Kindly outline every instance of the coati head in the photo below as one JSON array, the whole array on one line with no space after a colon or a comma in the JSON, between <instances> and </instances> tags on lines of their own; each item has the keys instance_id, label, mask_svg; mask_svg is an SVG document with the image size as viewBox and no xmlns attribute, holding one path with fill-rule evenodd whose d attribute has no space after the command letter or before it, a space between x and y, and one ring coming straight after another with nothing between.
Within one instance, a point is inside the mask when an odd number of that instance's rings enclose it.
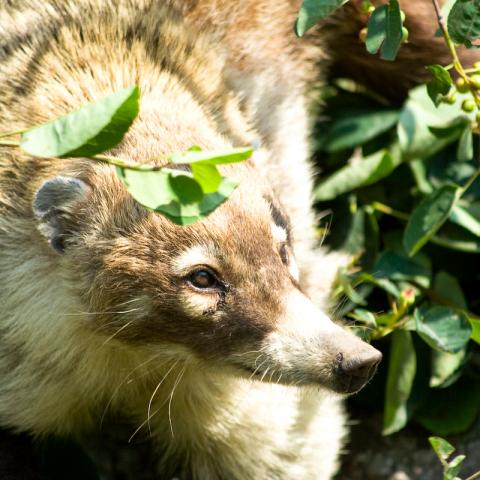
<instances>
[{"instance_id":1,"label":"coati head","mask_svg":"<svg viewBox=\"0 0 480 480\"><path fill-rule=\"evenodd\" d=\"M161 215L147 211L133 200L110 168L94 166L67 176L58 176L45 181L35 193L34 212L40 223L40 231L47 239L72 287L84 303L86 311L95 312L89 327L132 345L147 344L159 349L181 345L178 355L191 356L219 369L230 369L243 376L288 384L319 385L341 393L351 393L360 389L372 376L381 357L378 351L331 321L302 291L294 256L288 218L273 195L248 166L236 167L234 171L245 179L227 202L205 219L189 226L177 226Z\"/></svg>"}]
</instances>

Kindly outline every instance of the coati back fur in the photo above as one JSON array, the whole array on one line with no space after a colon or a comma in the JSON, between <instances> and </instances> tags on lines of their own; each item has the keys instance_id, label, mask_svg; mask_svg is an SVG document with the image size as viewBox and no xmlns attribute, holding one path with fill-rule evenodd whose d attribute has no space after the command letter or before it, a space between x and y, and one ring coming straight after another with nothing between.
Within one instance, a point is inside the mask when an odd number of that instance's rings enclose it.
<instances>
[{"instance_id":1,"label":"coati back fur","mask_svg":"<svg viewBox=\"0 0 480 480\"><path fill-rule=\"evenodd\" d=\"M309 89L320 80L316 66L327 58L321 30L300 41L290 33L299 1L135 0L7 0L0 8L0 131L14 131L54 118L107 93L138 83L142 92L140 116L113 153L136 162L196 146L216 150L260 141L262 145L248 164L224 169L242 181L234 195L208 218L188 227L177 227L164 218L146 211L132 200L110 167L94 165L87 160L37 159L9 147L0 147L0 302L0 426L38 436L54 433L79 436L98 427L106 411L130 416L139 433L151 436L158 452L159 478L206 479L329 479L334 474L346 425L339 394L360 390L374 372L381 354L332 322L326 315L328 292L341 257L324 252L316 243L311 205L312 174L308 161Z\"/></svg>"}]
</instances>

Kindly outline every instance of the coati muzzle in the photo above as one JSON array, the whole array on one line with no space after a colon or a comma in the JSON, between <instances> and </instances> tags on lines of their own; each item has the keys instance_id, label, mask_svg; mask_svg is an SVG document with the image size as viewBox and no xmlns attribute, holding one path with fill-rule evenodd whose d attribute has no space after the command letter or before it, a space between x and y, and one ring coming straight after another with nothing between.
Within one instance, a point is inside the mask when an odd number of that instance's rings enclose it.
<instances>
[{"instance_id":1,"label":"coati muzzle","mask_svg":"<svg viewBox=\"0 0 480 480\"><path fill-rule=\"evenodd\" d=\"M235 364L250 372L250 376L264 381L300 385L318 385L338 393L349 394L357 392L371 380L383 355L377 350L331 320L314 305L305 295L296 290L287 296L284 303L284 317L277 322L276 329L267 336L258 350L241 354L233 359Z\"/></svg>"}]
</instances>

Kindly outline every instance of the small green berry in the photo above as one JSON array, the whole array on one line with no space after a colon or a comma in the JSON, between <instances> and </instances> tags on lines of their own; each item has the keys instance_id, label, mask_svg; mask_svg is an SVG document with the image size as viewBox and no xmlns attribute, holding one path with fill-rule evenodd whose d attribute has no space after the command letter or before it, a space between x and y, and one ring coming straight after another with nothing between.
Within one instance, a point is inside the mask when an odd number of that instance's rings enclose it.
<instances>
[{"instance_id":1,"label":"small green berry","mask_svg":"<svg viewBox=\"0 0 480 480\"><path fill-rule=\"evenodd\" d=\"M456 102L457 95L455 89L448 94L448 95L443 97L442 101L445 103L452 105L453 104Z\"/></svg>"},{"instance_id":2,"label":"small green berry","mask_svg":"<svg viewBox=\"0 0 480 480\"><path fill-rule=\"evenodd\" d=\"M475 74L470 77L470 81L476 89L480 89L480 74Z\"/></svg>"},{"instance_id":3,"label":"small green berry","mask_svg":"<svg viewBox=\"0 0 480 480\"><path fill-rule=\"evenodd\" d=\"M409 34L409 32L407 28L406 27L402 27L402 41L404 42L408 42Z\"/></svg>"},{"instance_id":4,"label":"small green berry","mask_svg":"<svg viewBox=\"0 0 480 480\"><path fill-rule=\"evenodd\" d=\"M468 113L473 112L473 111L475 108L475 103L473 100L469 99L465 99L462 103L462 110Z\"/></svg>"},{"instance_id":5,"label":"small green berry","mask_svg":"<svg viewBox=\"0 0 480 480\"><path fill-rule=\"evenodd\" d=\"M402 10L400 10L400 13L402 24L405 22L406 16L405 12Z\"/></svg>"},{"instance_id":6,"label":"small green berry","mask_svg":"<svg viewBox=\"0 0 480 480\"><path fill-rule=\"evenodd\" d=\"M480 61L478 61L473 64L473 68L477 70L480 70Z\"/></svg>"},{"instance_id":7,"label":"small green berry","mask_svg":"<svg viewBox=\"0 0 480 480\"><path fill-rule=\"evenodd\" d=\"M464 78L461 77L456 80L456 85L457 91L461 93L465 93L469 91L469 87L467 83Z\"/></svg>"}]
</instances>

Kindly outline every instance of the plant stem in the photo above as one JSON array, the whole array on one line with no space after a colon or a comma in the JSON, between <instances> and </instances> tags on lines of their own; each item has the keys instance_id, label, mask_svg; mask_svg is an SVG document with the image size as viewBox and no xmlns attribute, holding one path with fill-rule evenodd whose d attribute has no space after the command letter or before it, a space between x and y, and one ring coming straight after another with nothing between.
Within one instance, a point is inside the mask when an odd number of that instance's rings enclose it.
<instances>
[{"instance_id":1,"label":"plant stem","mask_svg":"<svg viewBox=\"0 0 480 480\"><path fill-rule=\"evenodd\" d=\"M6 146L15 147L19 147L20 145L20 143L16 141L2 140L0 140L0 146Z\"/></svg>"},{"instance_id":2,"label":"plant stem","mask_svg":"<svg viewBox=\"0 0 480 480\"><path fill-rule=\"evenodd\" d=\"M404 221L408 221L409 219L409 215L403 212L401 212L379 202L375 201L371 203L371 207L376 210Z\"/></svg>"},{"instance_id":3,"label":"plant stem","mask_svg":"<svg viewBox=\"0 0 480 480\"><path fill-rule=\"evenodd\" d=\"M475 480L480 478L480 471L477 472L465 479L466 480Z\"/></svg>"},{"instance_id":4,"label":"plant stem","mask_svg":"<svg viewBox=\"0 0 480 480\"><path fill-rule=\"evenodd\" d=\"M452 57L453 61L453 65L458 74L464 79L466 83L469 87L476 104L479 109L480 107L480 93L475 87L472 83L465 70L463 66L457 53L455 45L450 36L443 16L441 10L438 0L432 0L433 7L434 7L437 18L438 24L443 35L444 39Z\"/></svg>"},{"instance_id":5,"label":"plant stem","mask_svg":"<svg viewBox=\"0 0 480 480\"><path fill-rule=\"evenodd\" d=\"M133 162L129 162L124 160L117 157L110 156L104 155L96 155L88 158L95 161L105 163L127 169L131 170L140 171L158 171L165 167L163 166L148 164L144 164Z\"/></svg>"},{"instance_id":6,"label":"plant stem","mask_svg":"<svg viewBox=\"0 0 480 480\"><path fill-rule=\"evenodd\" d=\"M461 189L461 193L459 198L470 188L475 181L480 175L480 168L475 171L475 172L467 181L463 186Z\"/></svg>"},{"instance_id":7,"label":"plant stem","mask_svg":"<svg viewBox=\"0 0 480 480\"><path fill-rule=\"evenodd\" d=\"M94 161L105 163L127 169L131 170L142 171L157 171L161 170L164 166L155 165L149 164L144 164L133 162L129 162L124 160L117 157L104 155L95 155L88 158ZM20 142L16 141L6 140L0 140L0 146L16 147L20 147ZM0 137L4 136L8 136L1 134Z\"/></svg>"},{"instance_id":8,"label":"plant stem","mask_svg":"<svg viewBox=\"0 0 480 480\"><path fill-rule=\"evenodd\" d=\"M26 129L22 129L24 130L21 130L9 132L0 133L0 138L13 136L20 135L26 131Z\"/></svg>"}]
</instances>

